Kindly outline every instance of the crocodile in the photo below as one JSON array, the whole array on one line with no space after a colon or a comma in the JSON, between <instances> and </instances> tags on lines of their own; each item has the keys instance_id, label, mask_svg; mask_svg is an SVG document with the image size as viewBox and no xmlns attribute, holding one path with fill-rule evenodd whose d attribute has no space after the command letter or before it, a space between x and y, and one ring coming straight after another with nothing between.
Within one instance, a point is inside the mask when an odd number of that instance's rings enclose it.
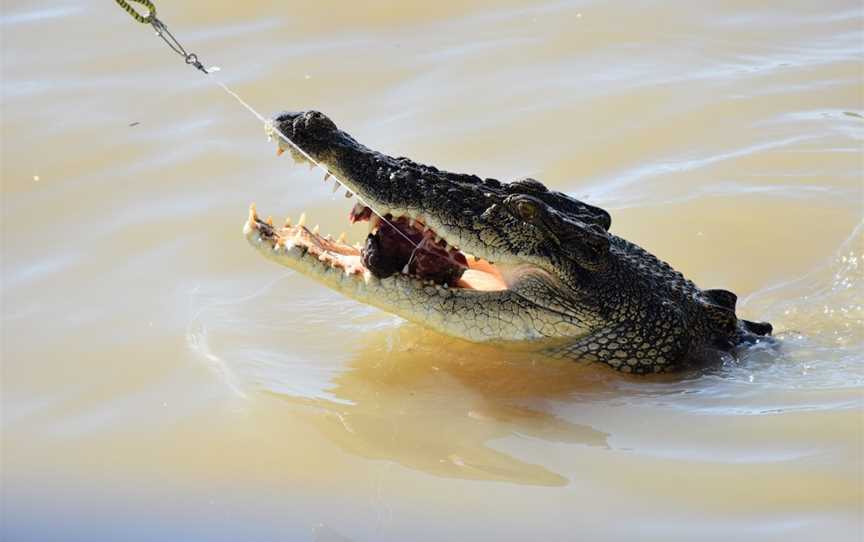
<instances>
[{"instance_id":1,"label":"crocodile","mask_svg":"<svg viewBox=\"0 0 864 542\"><path fill-rule=\"evenodd\" d=\"M369 232L364 244L350 244L306 227L305 218L276 227L271 218L260 219L253 203L243 229L247 241L265 257L316 280L346 296L446 334L471 341L522 345L550 356L605 364L624 373L642 374L678 371L711 361L771 335L772 325L737 318L735 293L720 289L701 289L669 265L637 245L610 233L611 217L607 211L551 189L531 177L507 183L495 179L448 172L401 157L392 157L361 145L320 111L280 112L267 121L267 133L278 141L277 154L288 151L296 162L319 165L348 198L357 197L348 219L351 223L368 222Z\"/></svg>"}]
</instances>

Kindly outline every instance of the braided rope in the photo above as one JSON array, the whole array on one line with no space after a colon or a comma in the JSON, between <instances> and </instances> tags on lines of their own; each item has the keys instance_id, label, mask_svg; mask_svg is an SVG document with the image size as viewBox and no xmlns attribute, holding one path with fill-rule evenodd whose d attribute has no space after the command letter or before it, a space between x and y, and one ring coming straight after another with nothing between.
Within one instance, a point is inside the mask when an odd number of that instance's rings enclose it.
<instances>
[{"instance_id":1,"label":"braided rope","mask_svg":"<svg viewBox=\"0 0 864 542\"><path fill-rule=\"evenodd\" d=\"M156 8L150 0L128 0L132 2L140 4L147 8L147 12L146 16L141 14L138 10L133 7L125 0L114 0L117 4L128 12L131 17L140 23L147 24L151 24L155 20L156 12Z\"/></svg>"}]
</instances>

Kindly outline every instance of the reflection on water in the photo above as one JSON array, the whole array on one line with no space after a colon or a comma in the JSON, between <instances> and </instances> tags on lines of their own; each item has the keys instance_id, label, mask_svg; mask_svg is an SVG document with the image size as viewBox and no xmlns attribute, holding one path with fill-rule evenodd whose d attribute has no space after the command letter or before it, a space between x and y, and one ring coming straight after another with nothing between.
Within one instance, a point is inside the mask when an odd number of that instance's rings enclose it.
<instances>
[{"instance_id":1,"label":"reflection on water","mask_svg":"<svg viewBox=\"0 0 864 542\"><path fill-rule=\"evenodd\" d=\"M288 2L250 0L238 6L197 1L160 5L160 14L189 48L223 69L218 75L260 111L318 108L375 149L453 170L508 180L527 176L611 210L614 232L643 245L704 287L736 291L742 317L774 323L780 347L759 347L704 371L648 379L445 338L334 294L253 254L239 234L249 201L265 214L306 214L326 232L342 231L350 204L321 188L319 176L275 158L256 120L111 3L59 1L47 7L17 0L2 4L2 112L2 503L1 538L12 540L528 540L642 540L861 540L864 351L862 240L862 8L849 0L698 3L677 1L631 4L586 1ZM366 232L351 226L348 239L359 242Z\"/></svg>"},{"instance_id":2,"label":"reflection on water","mask_svg":"<svg viewBox=\"0 0 864 542\"><path fill-rule=\"evenodd\" d=\"M524 356L508 356L474 347L466 348L443 344L441 338L428 336L410 326L393 337L380 333L374 334L346 370L334 378L328 391L338 400L282 396L287 401L321 409L327 416L316 416L316 425L328 437L348 452L370 459L385 459L438 476L540 485L566 485L565 478L538 465L526 462L493 449L491 441L511 436L590 446L607 446L606 434L583 425L570 423L544 408L545 401L566 398L568 393L587 385L571 367L551 369L548 365L536 365L550 360L526 360Z\"/></svg>"}]
</instances>

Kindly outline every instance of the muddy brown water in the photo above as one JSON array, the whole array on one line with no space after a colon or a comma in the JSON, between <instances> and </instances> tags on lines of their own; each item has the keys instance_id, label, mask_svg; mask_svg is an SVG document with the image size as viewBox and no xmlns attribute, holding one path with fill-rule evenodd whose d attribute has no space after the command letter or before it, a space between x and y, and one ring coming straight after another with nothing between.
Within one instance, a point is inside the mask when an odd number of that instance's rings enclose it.
<instances>
[{"instance_id":1,"label":"muddy brown water","mask_svg":"<svg viewBox=\"0 0 864 542\"><path fill-rule=\"evenodd\" d=\"M319 175L277 157L254 118L110 2L53 2L4 1L2 8L2 533L9 540L739 540L858 540L862 538L862 411L864 328L862 263L862 7L858 2L455 2L161 2L159 13L183 42L260 111L319 108L368 146L449 169L510 180L528 175L613 212L613 231L641 244L704 286L737 291L743 317L773 321L783 345L780 351L761 350L705 373L643 379L445 338L343 298L254 254L240 234L248 203L279 218L305 211L323 230L361 240L364 228L346 226L350 202L324 188Z\"/></svg>"}]
</instances>

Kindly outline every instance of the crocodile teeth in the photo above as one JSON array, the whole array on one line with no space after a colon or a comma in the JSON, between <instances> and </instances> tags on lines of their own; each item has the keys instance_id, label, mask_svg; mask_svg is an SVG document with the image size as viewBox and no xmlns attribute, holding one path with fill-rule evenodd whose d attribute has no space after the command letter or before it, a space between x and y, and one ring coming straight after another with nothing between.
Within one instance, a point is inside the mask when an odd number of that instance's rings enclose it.
<instances>
[{"instance_id":1,"label":"crocodile teeth","mask_svg":"<svg viewBox=\"0 0 864 542\"><path fill-rule=\"evenodd\" d=\"M257 215L255 203L251 203L249 209L249 213L248 222L253 228L257 228L256 220L257 222Z\"/></svg>"},{"instance_id":2,"label":"crocodile teeth","mask_svg":"<svg viewBox=\"0 0 864 542\"><path fill-rule=\"evenodd\" d=\"M373 233L378 230L382 222L381 218L374 216L368 222L369 226L368 231L369 233Z\"/></svg>"},{"instance_id":3,"label":"crocodile teeth","mask_svg":"<svg viewBox=\"0 0 864 542\"><path fill-rule=\"evenodd\" d=\"M324 175L324 182L326 182L331 176L332 175L328 172L330 171L326 171Z\"/></svg>"},{"instance_id":4,"label":"crocodile teeth","mask_svg":"<svg viewBox=\"0 0 864 542\"><path fill-rule=\"evenodd\" d=\"M332 190L333 194L336 194L340 188L341 186L340 184L336 183L334 183L334 186Z\"/></svg>"},{"instance_id":5,"label":"crocodile teeth","mask_svg":"<svg viewBox=\"0 0 864 542\"><path fill-rule=\"evenodd\" d=\"M268 216L266 220L266 223L270 226L272 227L274 224L272 216Z\"/></svg>"},{"instance_id":6,"label":"crocodile teeth","mask_svg":"<svg viewBox=\"0 0 864 542\"><path fill-rule=\"evenodd\" d=\"M298 227L302 227L305 226L306 218L306 214L307 213L303 212L300 217L297 224Z\"/></svg>"},{"instance_id":7,"label":"crocodile teeth","mask_svg":"<svg viewBox=\"0 0 864 542\"><path fill-rule=\"evenodd\" d=\"M346 187L346 191L344 195L344 197L347 199L351 199L349 198L353 197L353 193L349 190Z\"/></svg>"},{"instance_id":8,"label":"crocodile teeth","mask_svg":"<svg viewBox=\"0 0 864 542\"><path fill-rule=\"evenodd\" d=\"M287 217L286 218L284 224L285 227L287 227L291 226L291 217L289 216Z\"/></svg>"},{"instance_id":9,"label":"crocodile teeth","mask_svg":"<svg viewBox=\"0 0 864 542\"><path fill-rule=\"evenodd\" d=\"M336 242L341 244L345 242L346 234L345 232L341 232Z\"/></svg>"},{"instance_id":10,"label":"crocodile teeth","mask_svg":"<svg viewBox=\"0 0 864 542\"><path fill-rule=\"evenodd\" d=\"M354 206L351 211L349 215L349 221L352 223L356 222L359 216L363 214L365 207L364 205L358 202Z\"/></svg>"},{"instance_id":11,"label":"crocodile teeth","mask_svg":"<svg viewBox=\"0 0 864 542\"><path fill-rule=\"evenodd\" d=\"M313 229L313 234L318 235L320 230L320 229L318 224L316 224Z\"/></svg>"}]
</instances>

